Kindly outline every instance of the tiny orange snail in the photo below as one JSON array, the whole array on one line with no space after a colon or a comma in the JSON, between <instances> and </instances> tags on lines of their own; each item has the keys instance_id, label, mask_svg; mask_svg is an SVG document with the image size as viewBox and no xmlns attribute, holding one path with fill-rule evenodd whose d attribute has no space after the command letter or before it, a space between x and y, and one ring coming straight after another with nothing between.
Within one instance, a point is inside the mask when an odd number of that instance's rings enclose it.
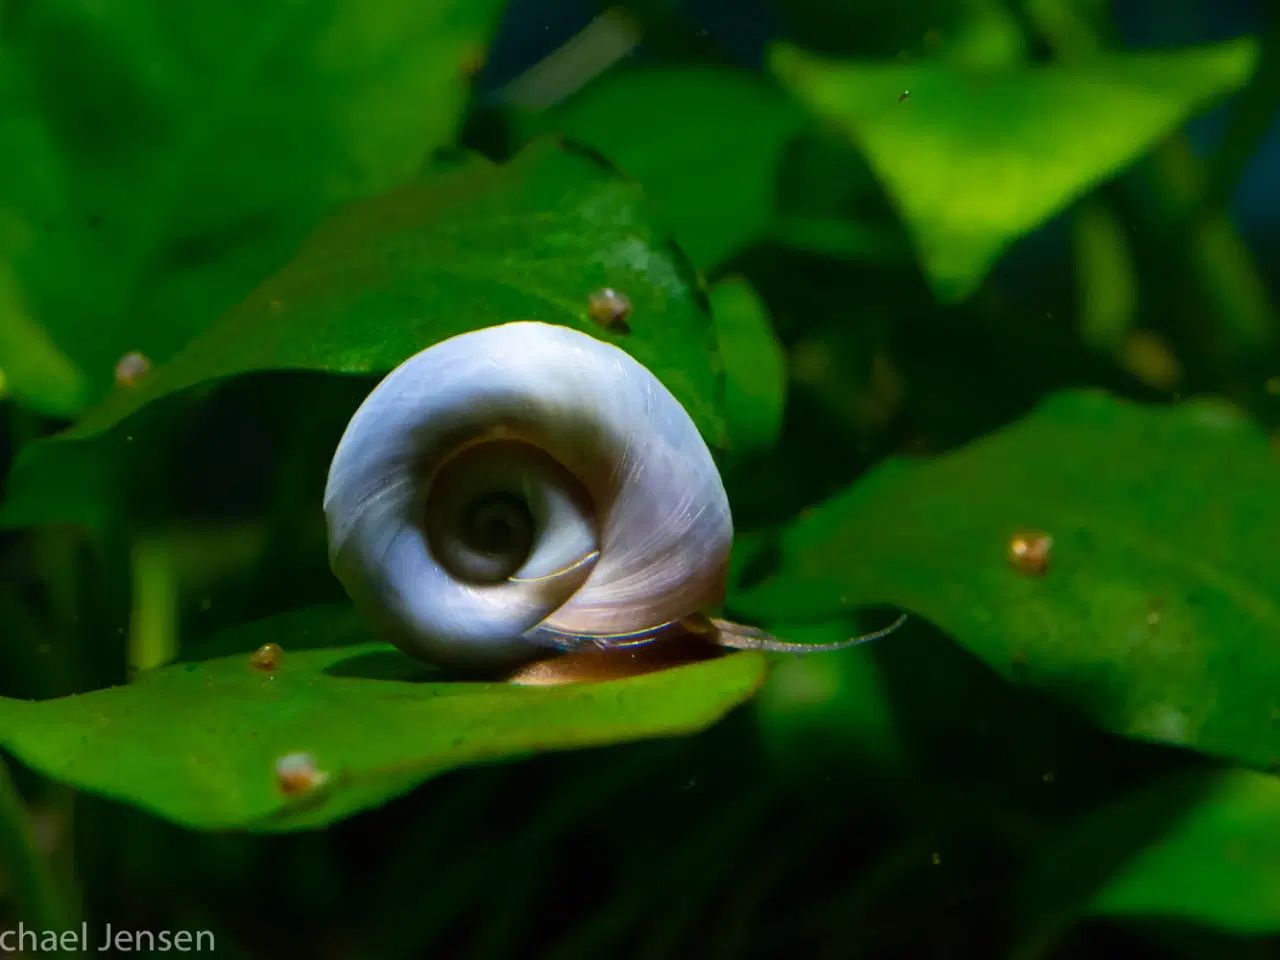
<instances>
[{"instance_id":1,"label":"tiny orange snail","mask_svg":"<svg viewBox=\"0 0 1280 960\"><path fill-rule=\"evenodd\" d=\"M1041 575L1047 572L1050 554L1053 544L1053 537L1041 531L1026 530L1017 532L1010 538L1007 549L1008 560L1018 571L1033 575Z\"/></svg>"}]
</instances>

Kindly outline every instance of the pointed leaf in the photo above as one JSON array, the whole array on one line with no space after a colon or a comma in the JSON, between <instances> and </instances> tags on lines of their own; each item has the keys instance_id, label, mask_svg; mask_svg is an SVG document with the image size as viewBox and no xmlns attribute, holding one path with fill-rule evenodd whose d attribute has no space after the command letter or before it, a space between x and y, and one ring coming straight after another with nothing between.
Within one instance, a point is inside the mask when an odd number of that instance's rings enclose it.
<instances>
[{"instance_id":1,"label":"pointed leaf","mask_svg":"<svg viewBox=\"0 0 1280 960\"><path fill-rule=\"evenodd\" d=\"M777 76L818 114L831 120L861 148L909 227L935 293L944 301L960 301L971 294L1009 244L1066 208L1071 201L1122 170L1212 100L1244 85L1255 67L1257 47L1251 38L1210 47L1163 53L1116 54L1073 65L1031 66L973 73L954 65L826 61L784 44L774 51L772 67Z\"/></svg>"}]
</instances>

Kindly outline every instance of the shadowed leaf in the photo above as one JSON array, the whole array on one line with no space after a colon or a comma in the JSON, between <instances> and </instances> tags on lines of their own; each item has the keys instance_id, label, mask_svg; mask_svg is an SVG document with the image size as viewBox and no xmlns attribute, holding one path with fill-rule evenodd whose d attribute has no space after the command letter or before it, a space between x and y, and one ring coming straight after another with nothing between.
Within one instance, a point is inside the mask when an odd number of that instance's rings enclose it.
<instances>
[{"instance_id":1,"label":"shadowed leaf","mask_svg":"<svg viewBox=\"0 0 1280 960\"><path fill-rule=\"evenodd\" d=\"M766 306L746 279L731 278L716 285L710 295L719 348L725 368L725 406L730 448L735 456L767 451L775 446L781 433L787 390L786 354L775 332Z\"/></svg>"},{"instance_id":2,"label":"shadowed leaf","mask_svg":"<svg viewBox=\"0 0 1280 960\"><path fill-rule=\"evenodd\" d=\"M523 120L529 130L556 131L597 148L643 185L658 214L700 269L711 271L761 235L772 219L778 166L788 139L807 122L802 110L777 87L749 73L709 67L653 67L613 71L550 112Z\"/></svg>"}]
</instances>

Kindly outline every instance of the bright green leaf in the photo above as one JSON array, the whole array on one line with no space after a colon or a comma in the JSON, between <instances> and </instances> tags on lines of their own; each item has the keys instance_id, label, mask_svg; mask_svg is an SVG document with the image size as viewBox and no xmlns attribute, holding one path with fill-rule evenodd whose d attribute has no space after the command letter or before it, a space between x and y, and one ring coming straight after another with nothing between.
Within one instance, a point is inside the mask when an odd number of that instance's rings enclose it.
<instances>
[{"instance_id":1,"label":"bright green leaf","mask_svg":"<svg viewBox=\"0 0 1280 960\"><path fill-rule=\"evenodd\" d=\"M86 506L50 498L48 491L84 488L56 480L64 471L76 471L77 439L99 435L147 404L186 388L253 371L296 369L349 373L383 373L431 344L469 330L523 319L570 325L616 343L651 369L684 405L710 444L724 445L716 340L705 298L689 264L648 219L640 188L590 157L543 140L504 165L470 164L354 205L327 222L304 245L297 258L135 388L115 392L70 431L22 450L14 472L11 496L0 511L0 524L26 524L61 519L62 511L86 512ZM629 335L605 333L588 315L589 294L605 286L622 291L632 303Z\"/></svg>"},{"instance_id":2,"label":"bright green leaf","mask_svg":"<svg viewBox=\"0 0 1280 960\"><path fill-rule=\"evenodd\" d=\"M778 77L817 113L836 123L860 147L906 221L935 292L943 301L959 301L970 295L1006 248L1014 241L1064 209L1074 199L1120 171L1215 98L1243 86L1254 68L1257 49L1251 38L1210 47L1166 53L1118 54L1070 65L1030 66L978 73L939 63L905 64L824 61L785 44L774 51L773 68Z\"/></svg>"},{"instance_id":3,"label":"bright green leaf","mask_svg":"<svg viewBox=\"0 0 1280 960\"><path fill-rule=\"evenodd\" d=\"M711 67L653 67L613 71L546 115L532 116L525 121L532 130L558 132L598 149L644 186L658 213L699 268L710 271L759 238L773 217L776 181L780 159L789 139L807 122L802 109L771 83L747 72Z\"/></svg>"},{"instance_id":4,"label":"bright green leaf","mask_svg":"<svg viewBox=\"0 0 1280 960\"><path fill-rule=\"evenodd\" d=\"M781 432L786 399L787 376L785 352L775 332L766 306L745 278L731 278L711 289L710 298L721 358L725 369L725 408L730 448L736 456L766 450L775 446Z\"/></svg>"},{"instance_id":5,"label":"bright green leaf","mask_svg":"<svg viewBox=\"0 0 1280 960\"><path fill-rule=\"evenodd\" d=\"M97 395L109 388L116 359L131 349L163 360L288 258L309 229L335 204L387 188L414 175L428 151L452 139L467 95L463 64L486 41L503 7L501 0L362 0L285 0L265 5L247 0L162 0L101 4L76 0L54 0L12 9L0 46L0 254L13 262L32 316L87 377ZM0 339L0 369L15 366L11 343Z\"/></svg>"},{"instance_id":6,"label":"bright green leaf","mask_svg":"<svg viewBox=\"0 0 1280 960\"><path fill-rule=\"evenodd\" d=\"M0 699L0 744L28 765L63 783L136 805L181 824L202 829L286 830L327 824L382 803L441 773L464 765L519 758L536 752L596 746L701 731L752 695L763 678L765 659L756 653L737 654L622 681L552 687L522 687L499 683L429 682L430 669L375 641L348 608L307 609L229 631L214 642L218 649L243 652L161 668L126 686L41 702ZM314 793L290 797L281 792L276 775L276 760L293 753L309 754L326 782ZM273 674L253 668L247 653L268 640L282 644L285 653Z\"/></svg>"},{"instance_id":7,"label":"bright green leaf","mask_svg":"<svg viewBox=\"0 0 1280 960\"><path fill-rule=\"evenodd\" d=\"M1040 851L1022 888L1023 903L1036 914L1052 911L1069 916L1084 913L1140 918L1183 918L1246 934L1274 933L1280 928L1280 779L1254 772L1194 770L1159 779L1147 787L1087 815Z\"/></svg>"},{"instance_id":8,"label":"bright green leaf","mask_svg":"<svg viewBox=\"0 0 1280 960\"><path fill-rule=\"evenodd\" d=\"M1199 749L1264 767L1280 759L1280 662L1273 651L1280 638L1280 569L1271 561L1280 531L1280 467L1266 436L1228 408L1200 401L1170 408L1135 405L1092 392L1057 394L1023 420L955 453L922 462L891 461L793 524L783 535L780 573L730 601L732 610L747 619L793 622L828 617L864 604L892 604L928 619L1008 678L1047 691L1116 733ZM1009 562L1010 542L1022 530L1052 536L1047 571L1042 576Z\"/></svg>"}]
</instances>

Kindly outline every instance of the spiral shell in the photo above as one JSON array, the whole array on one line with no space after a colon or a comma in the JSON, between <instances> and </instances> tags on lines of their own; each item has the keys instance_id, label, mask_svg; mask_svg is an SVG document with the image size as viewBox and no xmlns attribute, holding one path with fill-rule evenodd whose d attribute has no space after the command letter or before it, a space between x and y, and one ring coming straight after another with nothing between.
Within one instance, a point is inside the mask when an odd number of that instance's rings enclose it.
<instances>
[{"instance_id":1,"label":"spiral shell","mask_svg":"<svg viewBox=\"0 0 1280 960\"><path fill-rule=\"evenodd\" d=\"M733 531L727 496L710 452L687 413L656 377L622 350L570 328L533 322L518 322L467 333L436 344L402 363L372 391L350 422L331 463L324 500L331 567L355 603L406 653L443 665L492 668L524 661L546 646L565 648L648 639L722 598Z\"/></svg>"}]
</instances>

